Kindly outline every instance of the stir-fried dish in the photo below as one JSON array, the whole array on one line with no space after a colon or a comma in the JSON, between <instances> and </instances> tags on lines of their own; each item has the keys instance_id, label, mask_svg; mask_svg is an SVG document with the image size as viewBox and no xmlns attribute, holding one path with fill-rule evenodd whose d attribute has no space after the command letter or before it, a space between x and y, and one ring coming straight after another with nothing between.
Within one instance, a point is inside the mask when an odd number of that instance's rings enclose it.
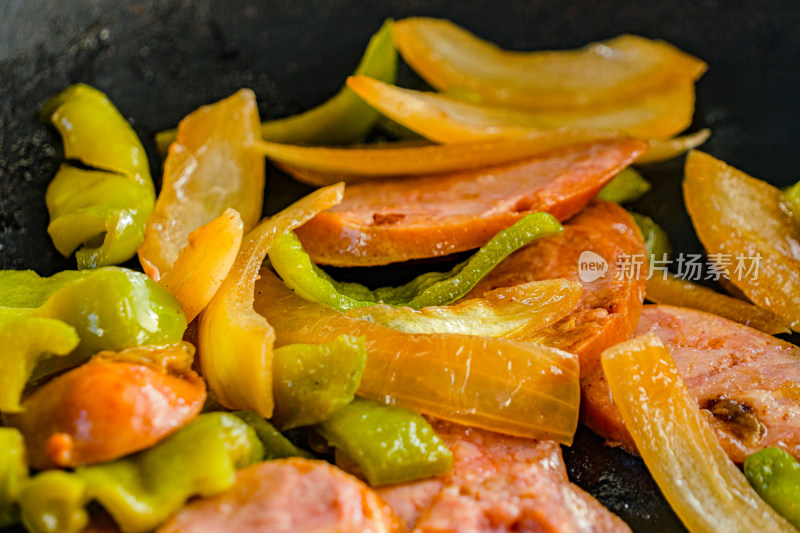
<instances>
[{"instance_id":1,"label":"stir-fried dish","mask_svg":"<svg viewBox=\"0 0 800 533\"><path fill-rule=\"evenodd\" d=\"M165 161L157 197L141 141L102 91L78 83L43 104L40 118L57 129L66 157L47 190L48 231L58 252L76 257L76 269L43 278L32 271L0 271L0 336L7 348L0 359L0 527L20 524L30 532L374 532L629 531L627 525L568 479L559 445L571 445L579 422L642 460L689 531L792 531L800 522L800 348L772 335L800 330L800 193L797 185L783 192L698 150L710 131L685 132L694 113L695 85L707 64L665 42L627 35L568 51L507 52L446 20L415 18L385 23L372 38L356 71L330 100L304 114L261 123L254 93L245 87L224 100L201 107L156 139ZM654 220L622 207L651 189L636 166L685 156L685 204L707 253L706 268L729 294L695 283L689 271L668 272L669 238ZM266 160L316 191L262 219ZM400 57L433 88L427 92L394 86ZM411 261L429 270L399 282L381 277L381 267ZM362 143L377 123L398 140ZM367 273L361 283L336 278L351 266ZM137 256L142 272L116 266Z\"/></svg>"}]
</instances>

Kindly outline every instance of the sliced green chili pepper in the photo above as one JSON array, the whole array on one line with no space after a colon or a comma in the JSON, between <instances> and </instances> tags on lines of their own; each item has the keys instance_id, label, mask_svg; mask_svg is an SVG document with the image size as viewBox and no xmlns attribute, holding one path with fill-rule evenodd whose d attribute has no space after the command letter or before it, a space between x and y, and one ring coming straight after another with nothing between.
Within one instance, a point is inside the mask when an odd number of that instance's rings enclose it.
<instances>
[{"instance_id":1,"label":"sliced green chili pepper","mask_svg":"<svg viewBox=\"0 0 800 533\"><path fill-rule=\"evenodd\" d=\"M151 191L126 177L102 171L81 170L68 164L63 164L48 188L45 199L52 219L47 230L61 255L67 256L83 245L76 253L79 268L95 268L100 266L119 264L131 258L143 239L145 224L154 204Z\"/></svg>"},{"instance_id":2,"label":"sliced green chili pepper","mask_svg":"<svg viewBox=\"0 0 800 533\"><path fill-rule=\"evenodd\" d=\"M18 515L17 502L21 486L28 477L28 469L25 458L25 447L23 438L19 431L13 428L0 427L0 528L16 523L19 519Z\"/></svg>"},{"instance_id":3,"label":"sliced green chili pepper","mask_svg":"<svg viewBox=\"0 0 800 533\"><path fill-rule=\"evenodd\" d=\"M260 461L264 454L263 447L254 430L234 415L227 413L208 413L202 415L165 440L138 454L109 463L78 469L72 474L61 472L46 472L35 477L24 487L19 499L24 523L34 533L55 532L70 533L80 531L87 522L85 506L94 499L109 512L124 533L143 533L152 530L183 506L190 497L196 495L207 496L226 490L234 484L236 470Z\"/></svg>"},{"instance_id":4,"label":"sliced green chili pepper","mask_svg":"<svg viewBox=\"0 0 800 533\"><path fill-rule=\"evenodd\" d=\"M645 247L649 257L661 260L664 256L670 252L671 248L667 234L662 228L649 217L638 213L630 213L643 234Z\"/></svg>"},{"instance_id":5,"label":"sliced green chili pepper","mask_svg":"<svg viewBox=\"0 0 800 533\"><path fill-rule=\"evenodd\" d=\"M799 182L787 188L783 192L783 200L788 206L795 221L800 224L800 182Z\"/></svg>"},{"instance_id":6,"label":"sliced green chili pepper","mask_svg":"<svg viewBox=\"0 0 800 533\"><path fill-rule=\"evenodd\" d=\"M616 177L601 189L597 196L598 198L620 204L634 201L640 198L652 188L651 184L637 171L630 166L618 173Z\"/></svg>"},{"instance_id":7,"label":"sliced green chili pepper","mask_svg":"<svg viewBox=\"0 0 800 533\"><path fill-rule=\"evenodd\" d=\"M539 238L556 234L562 231L562 227L552 215L542 212L525 215L509 228L501 231L471 257L448 272L431 272L423 274L404 285L397 287L384 287L372 290L356 283L341 283L334 280L311 262L293 231L283 235L276 240L269 252L269 258L273 267L289 287L306 299L323 303L341 311L381 303L418 309L428 306L449 304L468 292L499 263L515 250Z\"/></svg>"},{"instance_id":8,"label":"sliced green chili pepper","mask_svg":"<svg viewBox=\"0 0 800 533\"><path fill-rule=\"evenodd\" d=\"M33 309L42 306L52 294L66 285L76 280L86 276L89 272L69 270L60 272L49 277L41 277L35 272L31 270L20 271L10 270L0 270L0 306L4 307Z\"/></svg>"},{"instance_id":9,"label":"sliced green chili pepper","mask_svg":"<svg viewBox=\"0 0 800 533\"><path fill-rule=\"evenodd\" d=\"M776 447L769 447L749 456L744 462L744 472L748 481L763 499L780 514L796 527L800 529L800 463L784 450Z\"/></svg>"},{"instance_id":10,"label":"sliced green chili pepper","mask_svg":"<svg viewBox=\"0 0 800 533\"><path fill-rule=\"evenodd\" d=\"M130 125L113 105L104 93L86 84L77 84L69 87L44 104L40 112L40 119L50 120L62 136L66 158L80 161L88 166L122 175L153 191L154 187L149 171L149 163L141 143Z\"/></svg>"},{"instance_id":11,"label":"sliced green chili pepper","mask_svg":"<svg viewBox=\"0 0 800 533\"><path fill-rule=\"evenodd\" d=\"M0 359L0 412L17 412L21 409L20 401L23 390L37 364L55 356L66 356L77 347L80 339L74 328L59 320L31 316L32 311L28 309L16 309L0 307L0 343L5 351Z\"/></svg>"},{"instance_id":12,"label":"sliced green chili pepper","mask_svg":"<svg viewBox=\"0 0 800 533\"><path fill-rule=\"evenodd\" d=\"M452 467L452 454L421 415L409 410L384 405L368 400L358 399L353 402L316 427L317 431L332 445L354 462L372 486L398 483L445 474Z\"/></svg>"},{"instance_id":13,"label":"sliced green chili pepper","mask_svg":"<svg viewBox=\"0 0 800 533\"><path fill-rule=\"evenodd\" d=\"M80 269L121 263L131 258L143 239L145 223L154 206L155 192L145 151L132 128L103 93L87 85L77 84L66 89L45 104L39 114L42 119L51 121L61 135L67 160L76 160L96 170L84 170L67 163L62 164L47 190L46 201L51 220L48 230L58 251L67 256L83 244L76 256Z\"/></svg>"},{"instance_id":14,"label":"sliced green chili pepper","mask_svg":"<svg viewBox=\"0 0 800 533\"><path fill-rule=\"evenodd\" d=\"M275 402L272 422L282 430L319 423L352 401L359 386L366 363L367 356L364 338L342 335L330 343L321 345L309 344L289 344L273 351L273 391Z\"/></svg>"},{"instance_id":15,"label":"sliced green chili pepper","mask_svg":"<svg viewBox=\"0 0 800 533\"><path fill-rule=\"evenodd\" d=\"M182 310L170 293L143 274L120 268L109 267L88 271L65 271L45 279L30 271L0 271L0 340L6 348L6 356L0 359L0 411L13 412L19 409L20 394L28 381L78 364L98 351L150 344L169 344L180 341L187 324Z\"/></svg>"},{"instance_id":16,"label":"sliced green chili pepper","mask_svg":"<svg viewBox=\"0 0 800 533\"><path fill-rule=\"evenodd\" d=\"M86 484L84 480L73 473L57 470L49 470L41 473L33 477L24 484L20 492L19 501L22 523L28 531L35 533L76 533L84 530L89 522L89 516L84 507L86 503Z\"/></svg>"},{"instance_id":17,"label":"sliced green chili pepper","mask_svg":"<svg viewBox=\"0 0 800 533\"><path fill-rule=\"evenodd\" d=\"M367 104L345 85L338 93L319 106L298 115L262 123L262 135L265 140L282 143L337 144L347 144L361 140L371 129L381 114ZM396 81L397 55L393 45L392 28L393 22L390 18L370 40L363 56L353 75L363 74L391 84ZM176 137L176 130L169 130L158 133L155 139L160 153L165 154Z\"/></svg>"},{"instance_id":18,"label":"sliced green chili pepper","mask_svg":"<svg viewBox=\"0 0 800 533\"><path fill-rule=\"evenodd\" d=\"M181 340L187 325L181 306L168 291L141 273L117 267L105 267L94 271L83 278L73 281L52 294L48 300L32 314L36 317L58 319L75 328L80 338L80 344L68 356L48 359L39 364L34 372L33 379L79 364L101 350L115 350L134 346L171 344Z\"/></svg>"},{"instance_id":19,"label":"sliced green chili pepper","mask_svg":"<svg viewBox=\"0 0 800 533\"><path fill-rule=\"evenodd\" d=\"M264 448L264 460L270 460L292 457L315 458L312 454L298 447L293 443L264 418L252 411L238 411L232 413L241 419L253 429L262 443Z\"/></svg>"}]
</instances>

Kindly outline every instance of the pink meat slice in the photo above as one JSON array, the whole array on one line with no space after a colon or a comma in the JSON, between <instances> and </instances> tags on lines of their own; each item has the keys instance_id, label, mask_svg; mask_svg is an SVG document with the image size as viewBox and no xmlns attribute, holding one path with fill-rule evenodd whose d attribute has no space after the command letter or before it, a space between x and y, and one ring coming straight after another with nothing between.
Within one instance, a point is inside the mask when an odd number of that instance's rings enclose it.
<instances>
[{"instance_id":1,"label":"pink meat slice","mask_svg":"<svg viewBox=\"0 0 800 533\"><path fill-rule=\"evenodd\" d=\"M734 462L742 463L747 456L767 447L778 446L800 459L800 347L791 344L754 329L715 315L690 309L661 305L646 305L643 309L635 335L642 335L651 332L658 336L670 350L681 375L717 434L723 447ZM601 371L584 380L584 393L592 410L593 429L607 439L621 443L628 449L634 451L635 447L608 392L608 387ZM592 385L588 393L585 384L590 381Z\"/></svg>"},{"instance_id":2,"label":"pink meat slice","mask_svg":"<svg viewBox=\"0 0 800 533\"><path fill-rule=\"evenodd\" d=\"M588 494L569 481L559 445L553 442L522 439L433 420L432 426L454 453L453 471L446 477L403 484L377 490L379 495L391 506L410 531L417 533L451 533L550 532L568 533L587 532L629 532L627 525Z\"/></svg>"},{"instance_id":3,"label":"pink meat slice","mask_svg":"<svg viewBox=\"0 0 800 533\"><path fill-rule=\"evenodd\" d=\"M325 462L294 458L258 463L238 471L234 486L223 493L191 502L160 529L157 533L317 533L326 532L359 533L400 533L404 529L387 505L366 485L354 477Z\"/></svg>"}]
</instances>

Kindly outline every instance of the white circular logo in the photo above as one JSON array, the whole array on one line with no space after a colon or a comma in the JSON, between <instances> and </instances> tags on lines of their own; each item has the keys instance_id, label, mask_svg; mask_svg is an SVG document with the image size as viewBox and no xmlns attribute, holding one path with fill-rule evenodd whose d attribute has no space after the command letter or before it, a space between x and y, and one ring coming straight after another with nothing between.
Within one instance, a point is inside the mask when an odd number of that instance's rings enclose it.
<instances>
[{"instance_id":1,"label":"white circular logo","mask_svg":"<svg viewBox=\"0 0 800 533\"><path fill-rule=\"evenodd\" d=\"M580 280L585 283L588 283L604 277L608 270L608 262L600 255L592 251L582 251L579 257L578 266L578 272Z\"/></svg>"}]
</instances>

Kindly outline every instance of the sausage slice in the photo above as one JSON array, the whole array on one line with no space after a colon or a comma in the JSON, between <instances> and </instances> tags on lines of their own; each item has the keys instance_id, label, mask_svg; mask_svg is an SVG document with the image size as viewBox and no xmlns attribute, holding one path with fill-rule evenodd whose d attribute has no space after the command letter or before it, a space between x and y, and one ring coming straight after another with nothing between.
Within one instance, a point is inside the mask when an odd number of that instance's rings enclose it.
<instances>
[{"instance_id":1,"label":"sausage slice","mask_svg":"<svg viewBox=\"0 0 800 533\"><path fill-rule=\"evenodd\" d=\"M221 533L236 532L259 533L310 533L314 532L381 533L400 532L402 528L389 507L366 485L354 477L325 462L296 458L259 463L238 471L234 487L223 493L191 502L158 531L162 533Z\"/></svg>"},{"instance_id":2,"label":"sausage slice","mask_svg":"<svg viewBox=\"0 0 800 533\"><path fill-rule=\"evenodd\" d=\"M438 533L446 531L451 533L552 532L630 532L625 523L603 507L589 495L568 480L559 445L553 442L522 439L434 420L431 424L453 453L454 460L452 472L446 477L403 484L381 489L377 491L403 520L408 528L416 533Z\"/></svg>"},{"instance_id":3,"label":"sausage slice","mask_svg":"<svg viewBox=\"0 0 800 533\"><path fill-rule=\"evenodd\" d=\"M800 459L800 348L762 332L721 317L700 311L663 305L645 305L635 335L642 335L651 332L657 335L669 349L681 375L717 434L723 447L734 462L742 463L747 456L766 447L778 446ZM611 398L604 376L600 370L582 381L585 403L584 420L599 434L609 440L621 443L628 450L634 451L635 447Z\"/></svg>"},{"instance_id":4,"label":"sausage slice","mask_svg":"<svg viewBox=\"0 0 800 533\"><path fill-rule=\"evenodd\" d=\"M583 288L579 302L571 314L550 328L536 341L577 354L580 359L581 375L585 376L600 368L600 356L603 350L630 337L638 321L643 302L647 271L646 253L641 234L632 217L617 204L596 199L584 210L565 224L563 234L535 242L514 253L502 262L464 298L479 296L488 290L538 280L564 278L580 282ZM587 267L579 264L581 260L587 261L585 253L602 265L604 261L608 269L604 274L594 279ZM641 262L638 274L633 264L635 257ZM625 264L630 257L630 268Z\"/></svg>"},{"instance_id":5,"label":"sausage slice","mask_svg":"<svg viewBox=\"0 0 800 533\"><path fill-rule=\"evenodd\" d=\"M319 214L296 232L314 262L338 266L371 266L446 255L480 247L499 231L509 226L529 212L547 211L562 221L579 212L612 177L644 152L647 144L635 139L614 139L572 146L524 161L473 170L350 185L341 204Z\"/></svg>"}]
</instances>

